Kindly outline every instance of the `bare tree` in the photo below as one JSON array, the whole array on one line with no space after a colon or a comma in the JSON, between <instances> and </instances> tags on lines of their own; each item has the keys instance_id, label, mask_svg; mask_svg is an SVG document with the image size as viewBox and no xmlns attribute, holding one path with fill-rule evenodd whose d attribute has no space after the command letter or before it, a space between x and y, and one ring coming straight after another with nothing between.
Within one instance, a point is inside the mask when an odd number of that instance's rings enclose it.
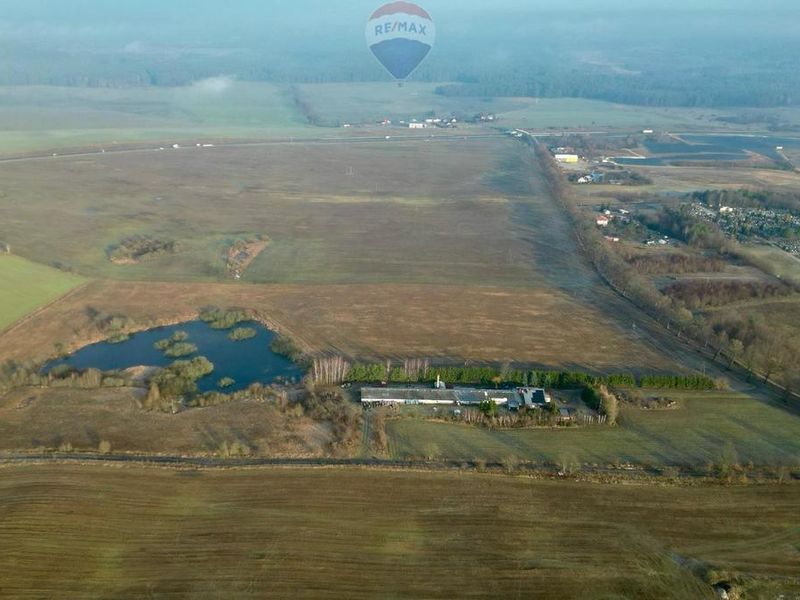
<instances>
[{"instance_id":1,"label":"bare tree","mask_svg":"<svg viewBox=\"0 0 800 600\"><path fill-rule=\"evenodd\" d=\"M322 357L314 359L310 375L312 382L316 385L334 385L342 383L345 379L350 369L350 364L340 356L334 356L330 357Z\"/></svg>"}]
</instances>

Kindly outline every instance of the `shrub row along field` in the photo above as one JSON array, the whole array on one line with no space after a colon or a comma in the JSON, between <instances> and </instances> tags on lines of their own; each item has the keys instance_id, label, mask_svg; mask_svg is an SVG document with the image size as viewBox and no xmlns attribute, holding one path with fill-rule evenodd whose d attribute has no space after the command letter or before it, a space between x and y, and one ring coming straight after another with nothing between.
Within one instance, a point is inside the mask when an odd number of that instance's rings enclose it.
<instances>
[{"instance_id":1,"label":"shrub row along field","mask_svg":"<svg viewBox=\"0 0 800 600\"><path fill-rule=\"evenodd\" d=\"M484 366L462 367L427 367L424 371L416 372L406 366L393 366L390 360L386 363L356 364L351 367L344 377L344 381L355 383L375 383L385 381L391 383L434 383L439 376L445 383L494 385L509 384L559 389L580 388L586 386L603 385L665 389L711 390L716 387L714 380L703 375L647 375L639 377L632 374L615 374L604 376L597 376L582 372L531 371Z\"/></svg>"},{"instance_id":2,"label":"shrub row along field","mask_svg":"<svg viewBox=\"0 0 800 600\"><path fill-rule=\"evenodd\" d=\"M4 254L0 247L0 331L14 323L29 313L61 296L83 282L81 278L30 262L16 256Z\"/></svg>"},{"instance_id":3,"label":"shrub row along field","mask_svg":"<svg viewBox=\"0 0 800 600\"><path fill-rule=\"evenodd\" d=\"M556 598L715 598L710 584L742 578L743 589L756 598L797 592L800 489L797 485L737 487L728 489L621 486L524 480L497 476L333 470L168 471L131 467L120 470L100 467L4 467L0 479L0 534L6 550L0 555L0 594L10 597L210 597L375 598L390 592L393 598L549 597Z\"/></svg>"},{"instance_id":4,"label":"shrub row along field","mask_svg":"<svg viewBox=\"0 0 800 600\"><path fill-rule=\"evenodd\" d=\"M625 463L702 467L710 463L720 464L726 445L731 445L740 464L751 462L760 465L784 465L795 467L800 463L800 417L787 413L785 407L764 403L750 397L729 392L670 392L668 398L678 406L664 410L645 410L622 403L618 426L551 430L494 430L457 424L408 419L390 421L387 425L390 453L395 458L424 457L469 460L477 458L493 461L512 459L557 464L608 464Z\"/></svg>"}]
</instances>

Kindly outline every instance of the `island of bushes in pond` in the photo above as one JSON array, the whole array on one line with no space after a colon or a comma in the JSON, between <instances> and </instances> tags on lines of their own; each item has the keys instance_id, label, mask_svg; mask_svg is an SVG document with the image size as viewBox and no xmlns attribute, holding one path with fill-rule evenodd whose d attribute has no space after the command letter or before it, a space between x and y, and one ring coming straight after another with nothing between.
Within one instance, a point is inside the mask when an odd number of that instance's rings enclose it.
<instances>
[{"instance_id":1,"label":"island of bushes in pond","mask_svg":"<svg viewBox=\"0 0 800 600\"><path fill-rule=\"evenodd\" d=\"M228 336L230 340L235 341L243 341L255 338L257 335L257 329L250 327L239 327L232 330Z\"/></svg>"},{"instance_id":2,"label":"island of bushes in pond","mask_svg":"<svg viewBox=\"0 0 800 600\"><path fill-rule=\"evenodd\" d=\"M186 332L178 331L168 338L159 341L154 344L155 349L163 352L167 358L181 358L189 356L198 352L198 346L188 342L189 336Z\"/></svg>"}]
</instances>

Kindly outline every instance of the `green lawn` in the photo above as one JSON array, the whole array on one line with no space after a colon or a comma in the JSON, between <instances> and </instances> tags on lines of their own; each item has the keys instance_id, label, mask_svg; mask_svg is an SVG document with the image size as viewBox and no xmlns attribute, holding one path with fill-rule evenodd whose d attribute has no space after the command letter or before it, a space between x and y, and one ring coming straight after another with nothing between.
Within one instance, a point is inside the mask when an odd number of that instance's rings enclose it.
<instances>
[{"instance_id":1,"label":"green lawn","mask_svg":"<svg viewBox=\"0 0 800 600\"><path fill-rule=\"evenodd\" d=\"M83 282L81 278L10 255L0 255L0 331L38 308L57 298Z\"/></svg>"},{"instance_id":2,"label":"green lawn","mask_svg":"<svg viewBox=\"0 0 800 600\"><path fill-rule=\"evenodd\" d=\"M490 430L471 426L413 420L394 421L389 424L390 451L395 457L428 456L462 459L481 457L490 460L502 460L509 456L532 461L574 462L605 465L616 461L646 464L683 464L702 465L719 461L723 446L730 440L742 462L752 461L757 464L780 464L797 465L800 460L800 417L777 406L765 404L747 396L721 392L707 393L684 393L679 396L679 409L648 411L631 408L623 408L621 424L615 428L595 427L568 429L508 430Z\"/></svg>"}]
</instances>

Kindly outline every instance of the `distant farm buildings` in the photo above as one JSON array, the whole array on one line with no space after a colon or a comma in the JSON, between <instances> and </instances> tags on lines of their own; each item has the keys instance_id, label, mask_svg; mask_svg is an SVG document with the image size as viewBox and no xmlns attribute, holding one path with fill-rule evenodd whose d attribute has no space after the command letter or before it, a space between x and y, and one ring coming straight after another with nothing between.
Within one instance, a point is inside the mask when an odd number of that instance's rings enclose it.
<instances>
[{"instance_id":1,"label":"distant farm buildings","mask_svg":"<svg viewBox=\"0 0 800 600\"><path fill-rule=\"evenodd\" d=\"M579 156L576 154L564 154L558 153L553 156L557 162L567 164L575 164L579 162Z\"/></svg>"},{"instance_id":2,"label":"distant farm buildings","mask_svg":"<svg viewBox=\"0 0 800 600\"><path fill-rule=\"evenodd\" d=\"M601 227L606 227L610 224L611 218L610 216L604 215L598 215L595 220L596 224Z\"/></svg>"},{"instance_id":3,"label":"distant farm buildings","mask_svg":"<svg viewBox=\"0 0 800 600\"><path fill-rule=\"evenodd\" d=\"M367 387L362 389L361 402L365 405L439 405L462 406L476 406L489 401L501 406L505 406L511 410L517 410L521 408L542 408L551 404L551 398L543 388L518 388L510 390L486 390L475 388L459 388L447 389L439 382L433 388L417 387L376 388Z\"/></svg>"}]
</instances>

